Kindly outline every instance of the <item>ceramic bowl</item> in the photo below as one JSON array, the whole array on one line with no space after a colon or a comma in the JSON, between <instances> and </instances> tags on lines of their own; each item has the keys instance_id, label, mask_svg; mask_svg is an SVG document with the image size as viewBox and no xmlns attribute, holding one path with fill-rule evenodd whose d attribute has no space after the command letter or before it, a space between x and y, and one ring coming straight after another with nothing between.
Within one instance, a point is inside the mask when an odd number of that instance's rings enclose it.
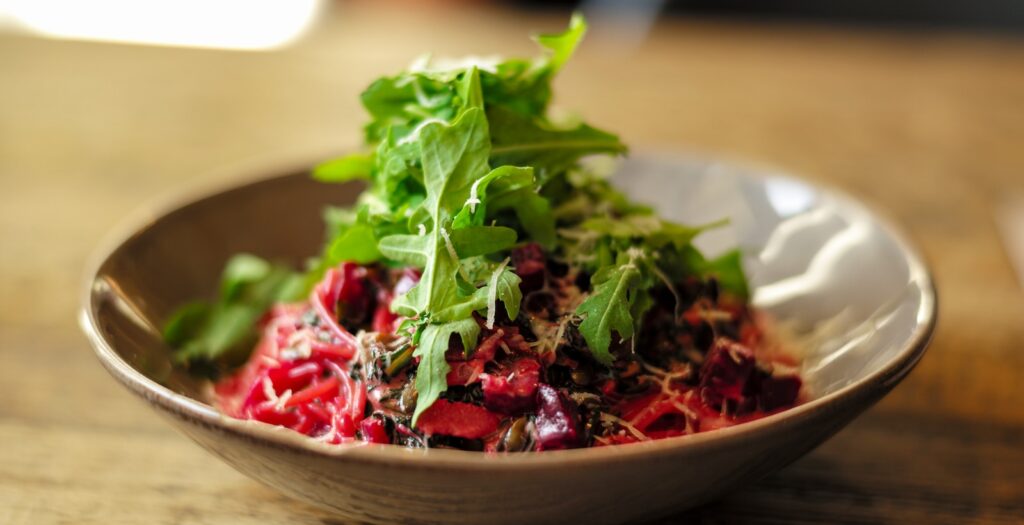
<instances>
[{"instance_id":1,"label":"ceramic bowl","mask_svg":"<svg viewBox=\"0 0 1024 525\"><path fill-rule=\"evenodd\" d=\"M936 296L930 276L917 253L892 227L846 196L773 171L727 165L698 158L640 155L621 164L616 183L633 197L653 204L667 217L694 224L730 217L730 225L700 237L698 245L710 254L738 245L744 250L755 303L779 320L794 339L794 350L800 353L809 400L793 409L739 426L684 437L612 447L515 455L494 455L448 450L417 450L369 445L327 446L284 429L225 417L204 401L202 385L173 366L157 329L178 305L214 291L222 265L234 253L243 251L297 264L316 252L322 239L321 207L351 202L361 188L356 184L333 186L314 183L302 168L213 192L147 216L101 254L86 283L81 321L102 363L113 376L201 446L240 471L287 494L361 522L533 524L538 523L614 523L658 517L696 505L785 466L823 442L892 389L922 357L936 322Z\"/></svg>"}]
</instances>

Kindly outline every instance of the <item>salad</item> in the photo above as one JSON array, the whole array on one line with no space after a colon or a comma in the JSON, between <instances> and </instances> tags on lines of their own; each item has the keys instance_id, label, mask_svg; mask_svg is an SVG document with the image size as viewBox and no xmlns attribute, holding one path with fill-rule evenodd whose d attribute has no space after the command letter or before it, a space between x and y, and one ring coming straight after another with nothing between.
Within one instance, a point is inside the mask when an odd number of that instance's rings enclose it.
<instances>
[{"instance_id":1,"label":"salad","mask_svg":"<svg viewBox=\"0 0 1024 525\"><path fill-rule=\"evenodd\" d=\"M535 37L544 53L536 59L477 60L445 65L423 59L397 75L377 79L360 96L371 119L365 127L366 150L316 166L312 176L325 183L366 182L355 206L326 209L327 239L322 252L302 272L246 254L236 255L225 267L218 300L182 306L167 323L164 334L182 365L214 377L214 400L227 415L286 427L326 443L363 442L495 452L536 451L622 444L691 434L742 423L795 405L803 386L794 364L764 332L764 322L751 305L738 251L707 259L692 243L696 235L722 224L682 225L661 219L650 208L631 201L580 161L589 155L624 155L628 148L613 134L580 122L556 122L548 116L552 80L570 57L585 33L585 20L575 15L564 33Z\"/></svg>"}]
</instances>

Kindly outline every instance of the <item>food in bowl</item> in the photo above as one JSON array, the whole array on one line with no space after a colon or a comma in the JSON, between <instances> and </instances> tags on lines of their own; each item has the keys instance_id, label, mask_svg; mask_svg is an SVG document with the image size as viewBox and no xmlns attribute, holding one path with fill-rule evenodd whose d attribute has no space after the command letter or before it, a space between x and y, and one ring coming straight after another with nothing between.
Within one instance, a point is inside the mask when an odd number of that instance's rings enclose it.
<instances>
[{"instance_id":1,"label":"food in bowl","mask_svg":"<svg viewBox=\"0 0 1024 525\"><path fill-rule=\"evenodd\" d=\"M184 305L166 324L165 335L184 367L215 376L215 405L230 416L282 426L329 444L364 442L423 448L450 448L501 453L616 445L680 436L743 423L790 407L800 401L802 384L794 361L766 330L766 320L751 305L738 251L708 259L692 243L694 237L723 223L687 226L660 219L651 209L629 200L580 160L590 155L622 155L627 148L612 134L582 123L555 123L548 116L552 80L584 36L585 22L576 16L563 34L538 36L545 55L533 60L473 61L439 66L425 59L399 75L377 79L361 96L372 121L365 127L367 150L319 165L312 176L328 184L365 180L368 186L354 207L327 209L328 239L322 252L303 273L242 253L227 263L217 301Z\"/></svg>"}]
</instances>

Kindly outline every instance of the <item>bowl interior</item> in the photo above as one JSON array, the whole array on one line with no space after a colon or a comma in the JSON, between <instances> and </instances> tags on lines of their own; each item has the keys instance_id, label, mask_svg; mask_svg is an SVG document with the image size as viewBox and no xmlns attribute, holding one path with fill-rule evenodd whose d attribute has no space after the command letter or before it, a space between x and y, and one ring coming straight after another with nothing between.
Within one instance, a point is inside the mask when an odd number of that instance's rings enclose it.
<instances>
[{"instance_id":1,"label":"bowl interior","mask_svg":"<svg viewBox=\"0 0 1024 525\"><path fill-rule=\"evenodd\" d=\"M824 396L857 382L899 358L930 323L934 312L934 296L928 275L919 259L895 233L850 199L783 175L689 158L639 156L624 162L615 176L616 184L634 198L654 205L666 217L686 223L705 223L729 217L730 224L699 236L696 244L711 256L735 246L742 248L756 304L771 314L794 337L811 398ZM303 169L204 197L160 216L153 216L102 260L88 290L87 306L100 339L131 367L150 379L192 399L202 400L200 384L172 365L169 348L162 341L159 328L173 310L187 301L212 296L224 263L234 253L247 252L298 266L319 251L323 236L321 211L327 204L342 205L352 202L361 188L358 184L326 185L310 180Z\"/></svg>"},{"instance_id":2,"label":"bowl interior","mask_svg":"<svg viewBox=\"0 0 1024 525\"><path fill-rule=\"evenodd\" d=\"M304 168L270 178L263 179L199 198L180 208L156 211L143 217L143 227L135 230L102 261L90 285L88 302L100 337L130 366L152 380L192 399L203 400L202 382L172 364L170 349L161 336L162 325L178 307L190 301L215 298L222 269L232 255L244 252L301 268L310 257L318 254L324 239L323 210L327 205L352 203L363 187L359 184L329 185L313 181Z\"/></svg>"},{"instance_id":3,"label":"bowl interior","mask_svg":"<svg viewBox=\"0 0 1024 525\"><path fill-rule=\"evenodd\" d=\"M710 256L738 246L744 254L744 266L753 291L753 303L774 318L802 362L801 367L811 398L827 395L859 381L896 360L916 334L930 326L934 313L935 299L930 276L920 259L895 230L856 202L838 192L825 190L783 174L751 167L662 157L639 157L628 162L616 176L617 186L634 198L652 205L667 218L690 224L702 224L729 217L729 225L703 233L694 243Z\"/></svg>"}]
</instances>

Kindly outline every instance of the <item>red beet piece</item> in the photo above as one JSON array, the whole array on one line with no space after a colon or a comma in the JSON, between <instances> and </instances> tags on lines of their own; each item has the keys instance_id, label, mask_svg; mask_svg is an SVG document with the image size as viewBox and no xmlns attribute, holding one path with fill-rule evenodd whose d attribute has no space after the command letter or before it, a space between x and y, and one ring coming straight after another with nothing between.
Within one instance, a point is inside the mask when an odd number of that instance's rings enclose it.
<instances>
[{"instance_id":1,"label":"red beet piece","mask_svg":"<svg viewBox=\"0 0 1024 525\"><path fill-rule=\"evenodd\" d=\"M536 401L536 394L538 386L541 366L537 361L531 358L524 358L515 361L507 369L491 374L481 374L480 378L484 397L484 403L487 408L505 414L519 414L533 408Z\"/></svg>"},{"instance_id":2,"label":"red beet piece","mask_svg":"<svg viewBox=\"0 0 1024 525\"><path fill-rule=\"evenodd\" d=\"M482 340L468 358L462 348L461 342L448 349L445 356L450 368L447 377L447 385L452 386L457 385L462 386L471 384L479 381L487 363L494 359L496 350L504 335L502 330L498 329L491 335Z\"/></svg>"},{"instance_id":3,"label":"red beet piece","mask_svg":"<svg viewBox=\"0 0 1024 525\"><path fill-rule=\"evenodd\" d=\"M492 334L481 341L471 355L472 359L476 359L486 361L490 361L494 359L499 346L505 336L503 328L498 328Z\"/></svg>"},{"instance_id":4,"label":"red beet piece","mask_svg":"<svg viewBox=\"0 0 1024 525\"><path fill-rule=\"evenodd\" d=\"M551 386L542 384L537 387L537 410L535 422L539 450L566 449L580 447L582 433L580 426L580 420L576 404Z\"/></svg>"},{"instance_id":5,"label":"red beet piece","mask_svg":"<svg viewBox=\"0 0 1024 525\"><path fill-rule=\"evenodd\" d=\"M385 301L380 301L375 311L372 321L372 330L377 332L390 333L394 331L396 320L400 317L390 311L390 297Z\"/></svg>"},{"instance_id":6,"label":"red beet piece","mask_svg":"<svg viewBox=\"0 0 1024 525\"><path fill-rule=\"evenodd\" d=\"M473 359L475 360L465 361L449 362L450 369L446 377L447 386L465 386L474 383L480 379L485 365L485 361Z\"/></svg>"},{"instance_id":7,"label":"red beet piece","mask_svg":"<svg viewBox=\"0 0 1024 525\"><path fill-rule=\"evenodd\" d=\"M477 439L482 438L496 431L500 418L483 407L463 402L453 402L443 399L439 399L421 414L416 426L427 435L439 434L470 439Z\"/></svg>"},{"instance_id":8,"label":"red beet piece","mask_svg":"<svg viewBox=\"0 0 1024 525\"><path fill-rule=\"evenodd\" d=\"M361 324L373 314L371 310L373 297L369 290L370 281L365 267L349 262L344 262L337 268L328 271L321 286L327 285L322 298L328 313L335 313L340 324L350 331L355 332Z\"/></svg>"},{"instance_id":9,"label":"red beet piece","mask_svg":"<svg viewBox=\"0 0 1024 525\"><path fill-rule=\"evenodd\" d=\"M373 417L362 420L359 425L363 441L371 443L376 443L385 444L390 443L390 439L387 433L383 420Z\"/></svg>"},{"instance_id":10,"label":"red beet piece","mask_svg":"<svg viewBox=\"0 0 1024 525\"><path fill-rule=\"evenodd\" d=\"M754 400L743 394L755 370L755 361L751 350L731 340L719 338L707 355L700 372L700 396L705 403L716 410L721 410L725 404L727 411L735 414L748 412L755 407Z\"/></svg>"},{"instance_id":11,"label":"red beet piece","mask_svg":"<svg viewBox=\"0 0 1024 525\"><path fill-rule=\"evenodd\" d=\"M760 408L766 412L793 405L796 401L803 383L800 378L796 376L783 376L781 377L768 377L761 380L760 385L760 391L758 397Z\"/></svg>"},{"instance_id":12,"label":"red beet piece","mask_svg":"<svg viewBox=\"0 0 1024 525\"><path fill-rule=\"evenodd\" d=\"M524 293L540 289L544 286L545 262L546 258L542 247L536 243L529 243L515 249L511 253L511 262L516 274L521 278L520 289Z\"/></svg>"},{"instance_id":13,"label":"red beet piece","mask_svg":"<svg viewBox=\"0 0 1024 525\"><path fill-rule=\"evenodd\" d=\"M349 262L345 262L340 265L337 277L331 281L328 300L332 299L336 302L349 304L368 299L366 296L365 280L367 273L365 268L356 264Z\"/></svg>"}]
</instances>

